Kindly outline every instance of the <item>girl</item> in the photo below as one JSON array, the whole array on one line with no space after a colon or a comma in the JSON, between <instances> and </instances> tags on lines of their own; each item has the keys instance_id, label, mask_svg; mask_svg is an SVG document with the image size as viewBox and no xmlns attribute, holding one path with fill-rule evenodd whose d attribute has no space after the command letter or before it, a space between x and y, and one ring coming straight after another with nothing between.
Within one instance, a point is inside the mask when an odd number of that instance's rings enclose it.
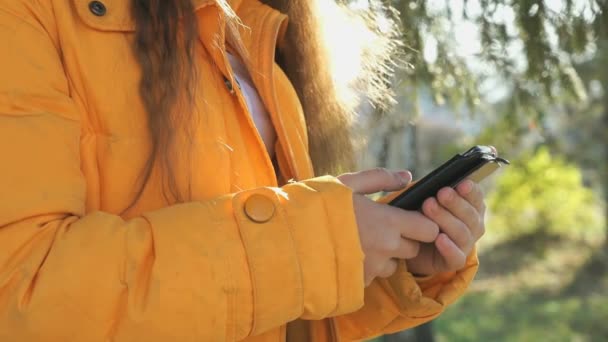
<instances>
[{"instance_id":1,"label":"girl","mask_svg":"<svg viewBox=\"0 0 608 342\"><path fill-rule=\"evenodd\" d=\"M0 39L4 47L0 57L0 153L5 161L0 169L0 341L328 341L361 339L410 327L434 318L463 292L478 267L473 245L483 233L483 199L478 186L466 181L456 191L446 188L425 203L423 213L404 211L371 201L364 194L404 188L412 176L406 171L371 170L337 176L319 176L353 166L348 111L337 99L319 29L318 1L282 0L263 3L258 0L13 0L0 3Z\"/></svg>"}]
</instances>

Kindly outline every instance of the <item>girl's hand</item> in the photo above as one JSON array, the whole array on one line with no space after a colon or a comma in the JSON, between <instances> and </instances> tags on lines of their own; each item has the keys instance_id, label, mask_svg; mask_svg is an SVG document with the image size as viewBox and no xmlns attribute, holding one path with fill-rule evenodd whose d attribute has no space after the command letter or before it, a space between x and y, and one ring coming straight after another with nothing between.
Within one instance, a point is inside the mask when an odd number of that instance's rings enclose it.
<instances>
[{"instance_id":1,"label":"girl's hand","mask_svg":"<svg viewBox=\"0 0 608 342\"><path fill-rule=\"evenodd\" d=\"M414 258L407 260L408 269L411 273L419 275L431 275L441 272L457 271L465 266L466 258L471 252L475 244L485 232L484 216L485 212L485 206L481 187L468 179L457 186L455 190L449 187L441 189L438 193L436 198L430 198L425 201L422 207L422 212L440 227L440 231L434 243L422 245L419 254Z\"/></svg>"},{"instance_id":2,"label":"girl's hand","mask_svg":"<svg viewBox=\"0 0 608 342\"><path fill-rule=\"evenodd\" d=\"M431 243L435 241L439 233L439 225L419 212L405 210L374 202L363 195L383 191L394 191L402 189L411 181L411 174L407 171L393 172L383 169L374 169L356 173L344 174L338 177L340 181L354 191L353 201L361 245L365 255L364 270L366 287L377 277L389 277L397 270L397 259L408 259L415 258L418 254L422 243ZM438 222L444 223L446 214L441 211L441 218ZM445 248L450 253L457 253Z\"/></svg>"}]
</instances>

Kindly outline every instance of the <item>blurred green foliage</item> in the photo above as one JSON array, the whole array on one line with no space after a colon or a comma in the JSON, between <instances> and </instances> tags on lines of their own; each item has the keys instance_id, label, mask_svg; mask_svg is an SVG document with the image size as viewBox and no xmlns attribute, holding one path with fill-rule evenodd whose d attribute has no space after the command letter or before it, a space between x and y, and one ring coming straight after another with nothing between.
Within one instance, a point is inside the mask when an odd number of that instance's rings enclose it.
<instances>
[{"instance_id":1,"label":"blurred green foliage","mask_svg":"<svg viewBox=\"0 0 608 342\"><path fill-rule=\"evenodd\" d=\"M576 68L578 62L587 60L597 52L608 38L608 3L604 0L575 1L571 0L555 1L529 0L474 0L452 1L404 0L367 0L394 6L398 11L396 16L400 23L409 63L412 67L406 72L403 84L413 96L417 96L416 88L420 86L429 87L438 103L447 103L458 106L463 104L471 108L476 107L483 101L482 81L489 78L499 78L503 86L510 88L509 104L513 107L512 114L521 118L544 115L537 105L539 100L548 100L554 102L574 102L587 101L587 87ZM479 40L480 48L474 59L469 56L462 56L458 51L463 44L462 37L455 37L456 26L464 20L475 25L479 35L465 38ZM431 58L425 58L423 52L429 47L435 52Z\"/></svg>"},{"instance_id":2,"label":"blurred green foliage","mask_svg":"<svg viewBox=\"0 0 608 342\"><path fill-rule=\"evenodd\" d=\"M504 238L533 233L538 230L548 233L559 234L577 238L595 238L603 229L602 209L596 196L591 190L583 185L580 169L575 165L567 162L559 156L552 156L544 146L535 151L529 152L513 162L498 179L488 198L488 204L491 214L488 225L497 236Z\"/></svg>"},{"instance_id":3,"label":"blurred green foliage","mask_svg":"<svg viewBox=\"0 0 608 342\"><path fill-rule=\"evenodd\" d=\"M503 295L490 292L473 294L465 297L446 312L437 322L437 338L439 342L448 341L452 342L467 341L565 341L608 341L608 326L603 322L608 316L608 297L598 294L587 297L580 297L568 296L564 297L547 295L540 292L524 290L515 294Z\"/></svg>"},{"instance_id":4,"label":"blurred green foliage","mask_svg":"<svg viewBox=\"0 0 608 342\"><path fill-rule=\"evenodd\" d=\"M414 155L433 154L432 165L474 144L493 144L513 163L492 180L484 182L489 188L487 234L479 245L481 268L469 291L433 323L436 341L608 341L608 239L608 209L608 71L608 1L495 0L430 1L426 0L366 0L398 9L386 13L399 21L408 68L402 74L396 92L408 96L414 110L389 112L382 120L414 120L425 92L430 91L435 103L450 105L455 118L462 112L470 112L483 134L433 150L413 144ZM473 28L471 38L480 46L474 56L459 54L464 40L456 36L457 28L464 21ZM416 341L406 333L384 338L393 341Z\"/></svg>"}]
</instances>

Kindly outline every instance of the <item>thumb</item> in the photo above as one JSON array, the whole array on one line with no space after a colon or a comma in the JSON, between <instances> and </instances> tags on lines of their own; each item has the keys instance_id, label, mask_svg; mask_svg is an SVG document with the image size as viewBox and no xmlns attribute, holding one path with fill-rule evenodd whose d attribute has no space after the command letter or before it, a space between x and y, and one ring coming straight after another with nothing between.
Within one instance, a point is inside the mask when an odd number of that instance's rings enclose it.
<instances>
[{"instance_id":1,"label":"thumb","mask_svg":"<svg viewBox=\"0 0 608 342\"><path fill-rule=\"evenodd\" d=\"M351 188L355 193L364 194L371 194L382 191L396 191L402 189L411 181L412 177L411 173L408 171L404 171L392 172L383 168L378 168L357 172L340 175L338 178L343 184Z\"/></svg>"}]
</instances>

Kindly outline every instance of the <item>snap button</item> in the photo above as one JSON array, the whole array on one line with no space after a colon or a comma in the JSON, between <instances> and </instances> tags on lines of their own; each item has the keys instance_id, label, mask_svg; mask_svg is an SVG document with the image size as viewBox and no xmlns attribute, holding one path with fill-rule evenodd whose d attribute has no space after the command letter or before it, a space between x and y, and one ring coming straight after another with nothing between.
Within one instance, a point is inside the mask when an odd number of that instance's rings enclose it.
<instances>
[{"instance_id":1,"label":"snap button","mask_svg":"<svg viewBox=\"0 0 608 342\"><path fill-rule=\"evenodd\" d=\"M259 194L254 194L247 199L244 207L244 211L247 217L254 222L259 223L264 223L269 221L273 217L275 210L275 206L271 199L263 195Z\"/></svg>"},{"instance_id":2,"label":"snap button","mask_svg":"<svg viewBox=\"0 0 608 342\"><path fill-rule=\"evenodd\" d=\"M231 94L235 93L234 92L234 88L233 84L229 79L225 78L224 79L224 80L226 87Z\"/></svg>"},{"instance_id":3,"label":"snap button","mask_svg":"<svg viewBox=\"0 0 608 342\"><path fill-rule=\"evenodd\" d=\"M92 13L97 16L103 16L106 14L107 10L106 6L100 1L91 1L89 4L89 8Z\"/></svg>"}]
</instances>

